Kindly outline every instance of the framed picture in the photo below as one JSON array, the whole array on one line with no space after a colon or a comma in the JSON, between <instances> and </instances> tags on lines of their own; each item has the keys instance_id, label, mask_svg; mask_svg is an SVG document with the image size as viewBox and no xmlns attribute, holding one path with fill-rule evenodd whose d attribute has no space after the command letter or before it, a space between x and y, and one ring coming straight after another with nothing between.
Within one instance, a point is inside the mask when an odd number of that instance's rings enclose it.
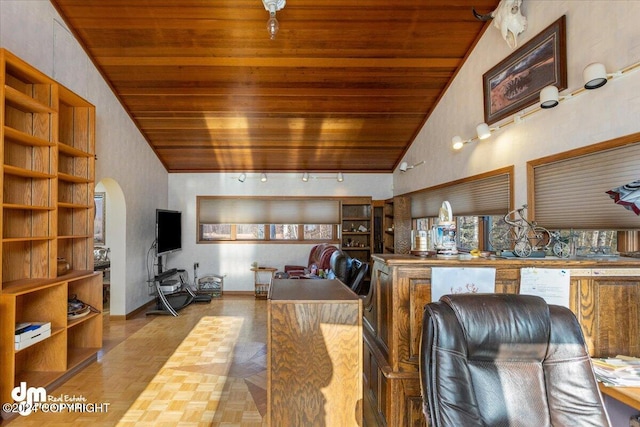
<instances>
[{"instance_id":1,"label":"framed picture","mask_svg":"<svg viewBox=\"0 0 640 427\"><path fill-rule=\"evenodd\" d=\"M538 102L541 89L549 85L555 85L559 91L567 88L566 49L566 18L563 16L483 75L484 101L484 115L486 124L492 124L514 113Z\"/></svg>"},{"instance_id":2,"label":"framed picture","mask_svg":"<svg viewBox=\"0 0 640 427\"><path fill-rule=\"evenodd\" d=\"M95 215L94 218L94 245L105 245L105 234L106 226L105 228L106 214L106 193L102 192L96 192L94 195Z\"/></svg>"}]
</instances>

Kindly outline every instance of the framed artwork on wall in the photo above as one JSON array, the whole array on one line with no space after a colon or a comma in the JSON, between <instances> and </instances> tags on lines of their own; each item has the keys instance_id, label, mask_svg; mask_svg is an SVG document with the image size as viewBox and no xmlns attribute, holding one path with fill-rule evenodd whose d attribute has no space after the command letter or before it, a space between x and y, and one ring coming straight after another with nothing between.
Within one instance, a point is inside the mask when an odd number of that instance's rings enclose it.
<instances>
[{"instance_id":1,"label":"framed artwork on wall","mask_svg":"<svg viewBox=\"0 0 640 427\"><path fill-rule=\"evenodd\" d=\"M95 192L94 197L95 212L94 221L94 245L103 245L107 242L105 241L106 221L106 193L102 192Z\"/></svg>"},{"instance_id":2,"label":"framed artwork on wall","mask_svg":"<svg viewBox=\"0 0 640 427\"><path fill-rule=\"evenodd\" d=\"M483 75L484 111L485 123L491 124L538 102L540 90L549 85L555 85L559 91L567 89L566 48L566 18L564 15Z\"/></svg>"}]
</instances>

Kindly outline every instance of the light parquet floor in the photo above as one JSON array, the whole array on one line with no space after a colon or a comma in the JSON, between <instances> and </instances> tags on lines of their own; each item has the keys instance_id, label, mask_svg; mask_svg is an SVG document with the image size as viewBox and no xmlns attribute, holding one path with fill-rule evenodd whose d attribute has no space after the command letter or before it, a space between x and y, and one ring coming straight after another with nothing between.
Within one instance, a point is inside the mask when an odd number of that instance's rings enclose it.
<instances>
[{"instance_id":1,"label":"light parquet floor","mask_svg":"<svg viewBox=\"0 0 640 427\"><path fill-rule=\"evenodd\" d=\"M97 360L56 389L49 392L49 396L65 398L79 397L90 403L108 403L108 413L34 413L2 423L11 427L32 426L62 427L67 426L177 426L181 425L259 427L265 425L263 420L266 410L266 301L247 296L225 296L210 303L192 304L179 312L179 316L147 316L143 314L127 321L104 319L104 346ZM216 316L228 322L215 323ZM197 359L196 354L205 356L201 359Z\"/></svg>"}]
</instances>

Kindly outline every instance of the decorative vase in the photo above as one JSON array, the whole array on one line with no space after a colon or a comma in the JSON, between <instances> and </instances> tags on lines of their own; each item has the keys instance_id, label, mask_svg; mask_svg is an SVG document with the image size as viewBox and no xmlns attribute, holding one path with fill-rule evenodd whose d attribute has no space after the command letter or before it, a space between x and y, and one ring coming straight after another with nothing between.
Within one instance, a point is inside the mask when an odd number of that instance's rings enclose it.
<instances>
[{"instance_id":1,"label":"decorative vase","mask_svg":"<svg viewBox=\"0 0 640 427\"><path fill-rule=\"evenodd\" d=\"M63 258L58 258L57 261L57 275L60 276L66 274L70 269L70 264Z\"/></svg>"}]
</instances>

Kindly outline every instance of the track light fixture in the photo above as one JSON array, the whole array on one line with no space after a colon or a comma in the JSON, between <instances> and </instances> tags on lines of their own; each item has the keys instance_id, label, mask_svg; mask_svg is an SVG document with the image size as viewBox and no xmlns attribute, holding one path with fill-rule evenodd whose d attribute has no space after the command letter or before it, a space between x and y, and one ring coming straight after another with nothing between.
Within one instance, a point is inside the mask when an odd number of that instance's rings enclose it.
<instances>
[{"instance_id":1,"label":"track light fixture","mask_svg":"<svg viewBox=\"0 0 640 427\"><path fill-rule=\"evenodd\" d=\"M287 0L262 0L265 8L269 13L269 18L267 22L267 29L269 33L271 39L275 39L279 29L279 23L276 17L276 12L284 8Z\"/></svg>"},{"instance_id":2,"label":"track light fixture","mask_svg":"<svg viewBox=\"0 0 640 427\"><path fill-rule=\"evenodd\" d=\"M587 65L583 71L584 89L594 89L599 88L603 86L607 83L609 75L607 74L606 69L604 65L600 63L592 63Z\"/></svg>"},{"instance_id":3,"label":"track light fixture","mask_svg":"<svg viewBox=\"0 0 640 427\"><path fill-rule=\"evenodd\" d=\"M557 86L550 85L543 88L540 92L540 97L539 95L540 103L540 107L544 109L553 108L559 104L559 95Z\"/></svg>"},{"instance_id":4,"label":"track light fixture","mask_svg":"<svg viewBox=\"0 0 640 427\"><path fill-rule=\"evenodd\" d=\"M477 125L476 128L477 135L480 140L486 139L490 137L491 135L491 131L489 127L486 123L485 123L484 122Z\"/></svg>"},{"instance_id":5,"label":"track light fixture","mask_svg":"<svg viewBox=\"0 0 640 427\"><path fill-rule=\"evenodd\" d=\"M337 177L337 182L342 182L344 181L344 177L342 172L338 172Z\"/></svg>"},{"instance_id":6,"label":"track light fixture","mask_svg":"<svg viewBox=\"0 0 640 427\"><path fill-rule=\"evenodd\" d=\"M260 180L261 182L265 182L267 181L267 177L266 173L262 173L261 176Z\"/></svg>"},{"instance_id":7,"label":"track light fixture","mask_svg":"<svg viewBox=\"0 0 640 427\"><path fill-rule=\"evenodd\" d=\"M245 173L241 173L238 178L238 181L241 182L245 182L246 178L246 174Z\"/></svg>"},{"instance_id":8,"label":"track light fixture","mask_svg":"<svg viewBox=\"0 0 640 427\"><path fill-rule=\"evenodd\" d=\"M309 180L309 173L305 172L306 173L303 173L302 177L302 181L304 182L308 182Z\"/></svg>"},{"instance_id":9,"label":"track light fixture","mask_svg":"<svg viewBox=\"0 0 640 427\"><path fill-rule=\"evenodd\" d=\"M462 149L464 145L471 141L472 140L464 140L459 136L454 136L452 139L452 146L454 150L458 150Z\"/></svg>"},{"instance_id":10,"label":"track light fixture","mask_svg":"<svg viewBox=\"0 0 640 427\"><path fill-rule=\"evenodd\" d=\"M493 132L512 124L516 123L520 123L527 117L543 109L549 109L555 107L562 101L575 96L587 90L595 89L604 86L611 79L615 79L623 76L633 71L640 69L640 61L612 73L607 73L604 65L600 63L594 63L587 65L583 71L584 86L579 88L568 94L563 96L559 96L557 87L551 85L543 88L539 93L540 103L534 108L527 111L522 111L513 115L512 119L503 123L495 128L489 128L486 123L481 123L476 126L477 137L464 140L459 136L452 137L452 145L453 149L457 150L461 149L464 145L477 139L480 140L488 138Z\"/></svg>"},{"instance_id":11,"label":"track light fixture","mask_svg":"<svg viewBox=\"0 0 640 427\"><path fill-rule=\"evenodd\" d=\"M408 165L408 163L406 161L401 163L399 169L401 172L405 172L410 169L412 169L426 162L424 160L412 165Z\"/></svg>"}]
</instances>

